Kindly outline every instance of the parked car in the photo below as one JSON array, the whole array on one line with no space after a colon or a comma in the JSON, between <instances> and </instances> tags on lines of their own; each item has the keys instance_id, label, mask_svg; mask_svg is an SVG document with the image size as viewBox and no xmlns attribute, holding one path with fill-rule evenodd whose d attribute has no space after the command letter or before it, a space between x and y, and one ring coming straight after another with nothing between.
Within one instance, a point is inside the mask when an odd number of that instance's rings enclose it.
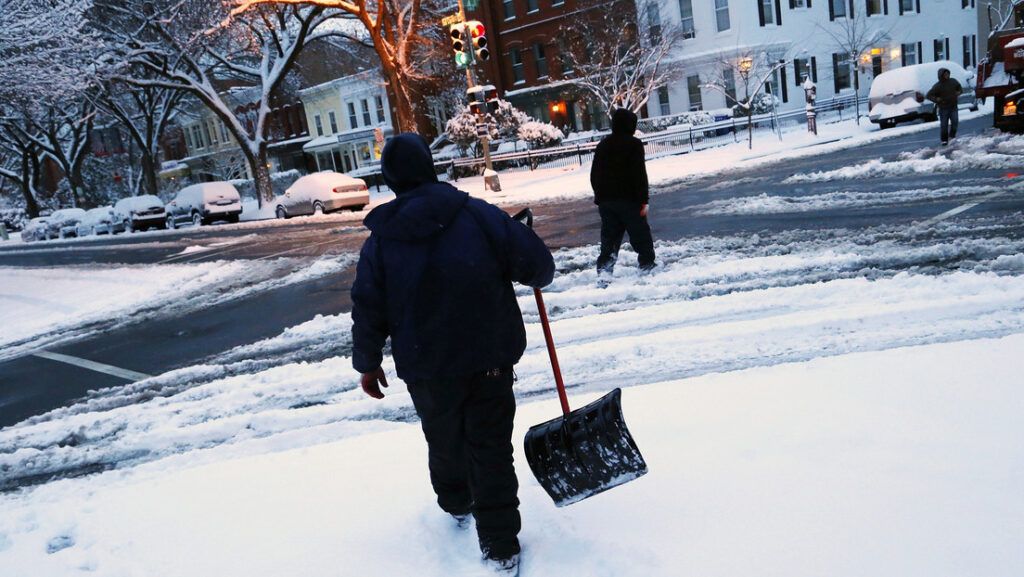
<instances>
[{"instance_id":1,"label":"parked car","mask_svg":"<svg viewBox=\"0 0 1024 577\"><path fill-rule=\"evenodd\" d=\"M38 217L30 220L23 229L21 233L21 237L24 242L29 242L47 240L47 234L49 217Z\"/></svg>"},{"instance_id":2,"label":"parked car","mask_svg":"<svg viewBox=\"0 0 1024 577\"><path fill-rule=\"evenodd\" d=\"M86 236L104 234L113 234L115 217L112 206L105 206L88 210L77 225L77 236L81 237Z\"/></svg>"},{"instance_id":3,"label":"parked car","mask_svg":"<svg viewBox=\"0 0 1024 577\"><path fill-rule=\"evenodd\" d=\"M178 224L191 223L196 226L207 224L217 221L238 222L239 216L243 210L239 193L233 185L227 182L207 182L188 186L179 191L175 198L166 205L166 228L176 228Z\"/></svg>"},{"instance_id":4,"label":"parked car","mask_svg":"<svg viewBox=\"0 0 1024 577\"><path fill-rule=\"evenodd\" d=\"M278 218L288 218L301 215L321 214L346 209L357 211L362 210L369 202L369 192L365 181L336 172L326 171L301 177L286 190L284 194L275 198L276 207L275 212Z\"/></svg>"},{"instance_id":5,"label":"parked car","mask_svg":"<svg viewBox=\"0 0 1024 577\"><path fill-rule=\"evenodd\" d=\"M68 208L55 211L50 215L47 226L46 236L48 239L59 238L64 238L77 236L77 226L86 213L85 209L75 208Z\"/></svg>"},{"instance_id":6,"label":"parked car","mask_svg":"<svg viewBox=\"0 0 1024 577\"><path fill-rule=\"evenodd\" d=\"M935 104L927 100L925 96L938 79L938 69L943 68L949 69L951 78L958 80L963 87L963 93L959 100L959 107L968 107L973 111L978 109L972 82L975 75L954 62L948 61L938 61L899 68L885 72L875 77L871 85L869 95L869 119L883 129L893 127L898 123L921 119L933 122L937 117Z\"/></svg>"},{"instance_id":7,"label":"parked car","mask_svg":"<svg viewBox=\"0 0 1024 577\"><path fill-rule=\"evenodd\" d=\"M113 210L115 217L113 222L115 232L129 232L146 230L152 228L164 228L166 220L166 213L164 204L158 197L151 195L141 195L121 199L115 203Z\"/></svg>"}]
</instances>

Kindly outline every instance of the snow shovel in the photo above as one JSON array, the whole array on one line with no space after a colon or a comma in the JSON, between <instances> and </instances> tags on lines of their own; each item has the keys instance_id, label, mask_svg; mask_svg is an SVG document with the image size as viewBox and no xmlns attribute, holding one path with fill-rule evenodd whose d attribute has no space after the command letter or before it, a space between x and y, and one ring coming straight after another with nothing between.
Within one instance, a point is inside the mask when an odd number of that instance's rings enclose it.
<instances>
[{"instance_id":1,"label":"snow shovel","mask_svg":"<svg viewBox=\"0 0 1024 577\"><path fill-rule=\"evenodd\" d=\"M647 466L625 423L621 406L621 389L617 388L596 401L574 411L570 410L541 291L534 288L535 296L560 401L563 415L530 428L524 440L526 458L536 478L558 507L569 505L635 479L647 473ZM532 227L532 214L527 208L514 217L518 220L527 219L527 225Z\"/></svg>"}]
</instances>

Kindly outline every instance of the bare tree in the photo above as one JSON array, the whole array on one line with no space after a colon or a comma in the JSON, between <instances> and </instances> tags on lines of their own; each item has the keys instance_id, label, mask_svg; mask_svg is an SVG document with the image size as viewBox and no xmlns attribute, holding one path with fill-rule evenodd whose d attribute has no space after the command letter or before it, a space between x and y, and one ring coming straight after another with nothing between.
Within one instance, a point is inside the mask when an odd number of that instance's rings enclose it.
<instances>
[{"instance_id":1,"label":"bare tree","mask_svg":"<svg viewBox=\"0 0 1024 577\"><path fill-rule=\"evenodd\" d=\"M115 119L124 129L139 152L140 178L132 183L133 194L145 194L156 195L158 191L157 175L159 166L160 140L178 110L178 105L186 93L179 90L158 86L133 87L122 82L110 81L103 84L95 100L101 110Z\"/></svg>"},{"instance_id":2,"label":"bare tree","mask_svg":"<svg viewBox=\"0 0 1024 577\"><path fill-rule=\"evenodd\" d=\"M752 120L757 104L764 99L764 88L785 64L785 51L777 46L752 47L739 48L732 52L720 54L716 61L715 68L708 70L705 76L706 80L703 86L721 93L726 96L727 101L747 116L748 148L752 148Z\"/></svg>"},{"instance_id":3,"label":"bare tree","mask_svg":"<svg viewBox=\"0 0 1024 577\"><path fill-rule=\"evenodd\" d=\"M398 130L403 132L418 131L417 116L417 84L431 80L423 67L430 60L421 56L436 39L436 34L439 29L434 8L443 4L432 0L233 0L235 7L231 14L244 14L261 6L285 4L306 5L339 10L358 23L356 27L336 27L336 33L353 41L373 48L380 61L381 70L387 84Z\"/></svg>"},{"instance_id":4,"label":"bare tree","mask_svg":"<svg viewBox=\"0 0 1024 577\"><path fill-rule=\"evenodd\" d=\"M895 23L886 27L879 24L880 20L869 18L864 11L858 11L854 17L841 18L826 24L818 24L817 28L829 37L836 52L844 55L848 58L847 63L851 69L851 74L854 80L856 123L860 123L860 73L862 58L870 61L872 48L876 48L886 45L890 39Z\"/></svg>"},{"instance_id":5,"label":"bare tree","mask_svg":"<svg viewBox=\"0 0 1024 577\"><path fill-rule=\"evenodd\" d=\"M33 141L21 137L21 133L8 130L6 123L0 123L0 178L13 183L21 193L27 214L31 219L39 216L40 208L38 187L41 177L41 153Z\"/></svg>"},{"instance_id":6,"label":"bare tree","mask_svg":"<svg viewBox=\"0 0 1024 577\"><path fill-rule=\"evenodd\" d=\"M623 23L623 15L631 12L632 3L617 2L611 7L600 5L578 16L572 25L562 29L562 35L571 38L565 57L572 68L571 83L595 97L609 115L616 108L626 108L638 114L653 95L680 76L681 68L668 60L681 42L683 35L680 27L662 24L662 6L655 2L643 5L640 25L633 21Z\"/></svg>"},{"instance_id":7,"label":"bare tree","mask_svg":"<svg viewBox=\"0 0 1024 577\"><path fill-rule=\"evenodd\" d=\"M188 93L198 99L220 119L238 142L252 174L259 204L273 196L268 163L269 117L272 101L303 48L314 41L337 33L323 25L339 15L320 6L302 6L289 3L269 3L232 11L227 6L202 0L164 0L160 2L137 0L95 0L96 6L112 18L103 30L117 45L112 60L116 70L108 79L138 88L165 89ZM240 106L226 89L231 86L247 86L252 97L247 106Z\"/></svg>"}]
</instances>

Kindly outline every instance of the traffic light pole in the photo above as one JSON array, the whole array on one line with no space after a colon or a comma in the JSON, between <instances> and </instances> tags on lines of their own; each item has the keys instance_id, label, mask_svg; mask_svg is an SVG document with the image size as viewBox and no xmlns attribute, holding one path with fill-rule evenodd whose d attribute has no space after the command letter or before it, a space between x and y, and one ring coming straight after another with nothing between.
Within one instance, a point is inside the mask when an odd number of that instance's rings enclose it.
<instances>
[{"instance_id":1,"label":"traffic light pole","mask_svg":"<svg viewBox=\"0 0 1024 577\"><path fill-rule=\"evenodd\" d=\"M493 171L490 155L488 133L485 128L484 134L480 138L481 144L483 151L486 171ZM472 65L476 62L475 55L466 67L467 88L472 90L476 85L476 80ZM461 19L465 24L466 16L463 0L458 0L458 8ZM486 113L484 109L477 112L478 120L478 124L482 124L486 125ZM473 53L472 40L470 40L471 43L469 49L471 54ZM487 177L485 174L485 187L486 189ZM493 180L497 183L497 176L495 175ZM500 183L495 188L500 191ZM466 36L469 37L468 30L466 30Z\"/></svg>"}]
</instances>

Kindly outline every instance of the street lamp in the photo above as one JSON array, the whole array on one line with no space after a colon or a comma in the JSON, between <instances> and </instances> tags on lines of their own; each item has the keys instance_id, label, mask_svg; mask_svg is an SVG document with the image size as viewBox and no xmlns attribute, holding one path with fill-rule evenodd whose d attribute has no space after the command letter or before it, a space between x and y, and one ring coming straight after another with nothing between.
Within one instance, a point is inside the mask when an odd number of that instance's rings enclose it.
<instances>
[{"instance_id":1,"label":"street lamp","mask_svg":"<svg viewBox=\"0 0 1024 577\"><path fill-rule=\"evenodd\" d=\"M753 67L753 59L750 57L743 57L739 62L739 72L745 81L748 77Z\"/></svg>"}]
</instances>

